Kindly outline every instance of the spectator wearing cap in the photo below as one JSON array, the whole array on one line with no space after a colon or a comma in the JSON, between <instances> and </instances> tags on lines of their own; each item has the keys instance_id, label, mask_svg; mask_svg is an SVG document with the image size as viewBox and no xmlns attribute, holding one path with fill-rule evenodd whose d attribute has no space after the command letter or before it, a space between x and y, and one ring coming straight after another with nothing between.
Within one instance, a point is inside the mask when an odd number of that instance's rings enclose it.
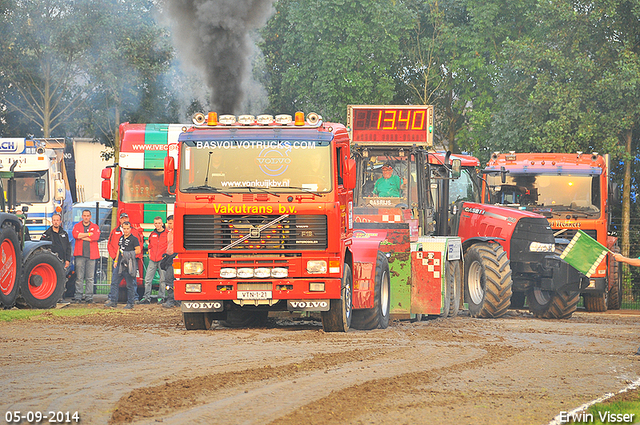
<instances>
[{"instance_id":1,"label":"spectator wearing cap","mask_svg":"<svg viewBox=\"0 0 640 425\"><path fill-rule=\"evenodd\" d=\"M393 173L393 168L389 163L385 163L382 168L382 176L376 182L373 191L373 195L381 197L402 197L402 190L403 182L401 178Z\"/></svg>"},{"instance_id":2,"label":"spectator wearing cap","mask_svg":"<svg viewBox=\"0 0 640 425\"><path fill-rule=\"evenodd\" d=\"M128 214L126 212L122 212L119 217L119 221L120 225L116 228L111 231L108 241L108 251L111 258L115 260L117 254L119 249L119 241L123 234L122 227L123 222L130 222ZM139 246L142 247L143 245L143 241L141 233L135 228L131 224L131 234L137 238L139 242ZM142 253L137 257L141 258Z\"/></svg>"}]
</instances>

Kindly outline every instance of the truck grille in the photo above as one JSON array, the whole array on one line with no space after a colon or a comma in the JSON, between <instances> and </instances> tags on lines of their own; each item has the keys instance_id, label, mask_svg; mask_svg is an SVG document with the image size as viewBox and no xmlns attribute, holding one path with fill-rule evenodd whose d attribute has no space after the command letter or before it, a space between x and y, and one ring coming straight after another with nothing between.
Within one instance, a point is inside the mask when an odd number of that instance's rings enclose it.
<instances>
[{"instance_id":1,"label":"truck grille","mask_svg":"<svg viewBox=\"0 0 640 425\"><path fill-rule=\"evenodd\" d=\"M249 234L250 237L228 249L228 251L267 250L313 250L326 249L328 245L327 230L327 218L323 215L291 215L260 231L261 227L277 219L279 215L251 215L247 216L227 215L184 215L184 247L188 250L204 250L219 251Z\"/></svg>"},{"instance_id":2,"label":"truck grille","mask_svg":"<svg viewBox=\"0 0 640 425\"><path fill-rule=\"evenodd\" d=\"M557 238L564 238L570 240L574 237L578 230L574 229L554 229L553 231ZM590 230L583 230L583 233L584 232L590 236L595 239L597 239L597 234L596 230L588 229Z\"/></svg>"}]
</instances>

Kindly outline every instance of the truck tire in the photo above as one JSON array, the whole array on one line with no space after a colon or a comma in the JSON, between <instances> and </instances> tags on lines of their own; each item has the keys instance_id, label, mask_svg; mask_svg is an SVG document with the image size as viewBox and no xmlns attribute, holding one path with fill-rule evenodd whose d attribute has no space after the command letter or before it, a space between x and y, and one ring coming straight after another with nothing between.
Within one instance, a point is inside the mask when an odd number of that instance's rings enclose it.
<instances>
[{"instance_id":1,"label":"truck tire","mask_svg":"<svg viewBox=\"0 0 640 425\"><path fill-rule=\"evenodd\" d=\"M221 321L221 324L226 327L233 328L237 328L260 327L265 325L268 317L268 311L256 311L234 310L228 310L226 316L226 320Z\"/></svg>"},{"instance_id":2,"label":"truck tire","mask_svg":"<svg viewBox=\"0 0 640 425\"><path fill-rule=\"evenodd\" d=\"M189 313L183 312L183 319L185 326L186 330L209 330L212 324L213 319L213 314L205 312L203 313Z\"/></svg>"},{"instance_id":3,"label":"truck tire","mask_svg":"<svg viewBox=\"0 0 640 425\"><path fill-rule=\"evenodd\" d=\"M462 263L459 259L454 261L449 261L447 265L449 269L448 272L452 277L451 281L450 294L450 305L448 317L456 317L459 311L460 301L460 294L462 286Z\"/></svg>"},{"instance_id":4,"label":"truck tire","mask_svg":"<svg viewBox=\"0 0 640 425\"><path fill-rule=\"evenodd\" d=\"M613 283L613 284L609 290L608 301L608 305L607 306L609 310L618 310L621 308L622 300L622 275L619 263L613 259L613 255L610 255L609 263L609 267L611 271L609 275ZM617 243L612 247L612 252L617 253L621 252Z\"/></svg>"},{"instance_id":5,"label":"truck tire","mask_svg":"<svg viewBox=\"0 0 640 425\"><path fill-rule=\"evenodd\" d=\"M15 231L12 227L7 226L0 229L0 259L2 260L0 266L0 304L4 307L9 308L13 306L19 293L19 279L22 269L22 254L18 237Z\"/></svg>"},{"instance_id":6,"label":"truck tire","mask_svg":"<svg viewBox=\"0 0 640 425\"><path fill-rule=\"evenodd\" d=\"M369 330L378 328L385 329L388 327L390 315L390 276L388 260L384 253L378 251L376 266L374 293L374 307L369 309L363 309L353 310L353 315L351 325L354 329Z\"/></svg>"},{"instance_id":7,"label":"truck tire","mask_svg":"<svg viewBox=\"0 0 640 425\"><path fill-rule=\"evenodd\" d=\"M526 299L527 297L530 312L537 318L550 319L568 319L576 310L580 295L580 292L554 291L547 291L536 288L532 288L527 292Z\"/></svg>"},{"instance_id":8,"label":"truck tire","mask_svg":"<svg viewBox=\"0 0 640 425\"><path fill-rule=\"evenodd\" d=\"M323 330L326 332L347 332L351 324L352 316L352 282L353 278L351 269L349 265L345 263L344 268L341 286L341 299L336 300L334 299L330 300L330 310L322 313L322 318Z\"/></svg>"},{"instance_id":9,"label":"truck tire","mask_svg":"<svg viewBox=\"0 0 640 425\"><path fill-rule=\"evenodd\" d=\"M605 289L604 293L588 294L583 294L585 310L588 312L605 312L607 309L609 292Z\"/></svg>"},{"instance_id":10,"label":"truck tire","mask_svg":"<svg viewBox=\"0 0 640 425\"><path fill-rule=\"evenodd\" d=\"M24 265L23 274L21 279L20 288L21 296L29 306L33 308L44 309L54 307L59 299L62 298L65 289L66 279L64 271L64 265L57 255L46 249L43 249L31 254Z\"/></svg>"},{"instance_id":11,"label":"truck tire","mask_svg":"<svg viewBox=\"0 0 640 425\"><path fill-rule=\"evenodd\" d=\"M465 271L464 275L465 283L465 298L468 303L471 316L481 318L495 318L503 316L509 307L512 293L512 284L510 264L506 253L499 243L479 243L469 247L464 257Z\"/></svg>"}]
</instances>

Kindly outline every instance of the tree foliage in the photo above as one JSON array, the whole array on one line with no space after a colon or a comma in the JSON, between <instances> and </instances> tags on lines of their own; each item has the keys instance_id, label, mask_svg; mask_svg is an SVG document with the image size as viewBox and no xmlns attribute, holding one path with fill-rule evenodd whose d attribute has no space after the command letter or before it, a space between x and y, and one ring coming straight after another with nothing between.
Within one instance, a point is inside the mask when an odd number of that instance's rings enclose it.
<instances>
[{"instance_id":1,"label":"tree foliage","mask_svg":"<svg viewBox=\"0 0 640 425\"><path fill-rule=\"evenodd\" d=\"M401 53L400 41L404 34L414 25L415 17L405 6L403 2L388 0L327 0L320 3L314 0L281 0L276 5L276 14L262 32L264 40L262 47L269 76L268 82L271 105L280 112L301 110L306 112L317 111L327 120L345 121L347 104L389 104L394 97L396 68Z\"/></svg>"}]
</instances>

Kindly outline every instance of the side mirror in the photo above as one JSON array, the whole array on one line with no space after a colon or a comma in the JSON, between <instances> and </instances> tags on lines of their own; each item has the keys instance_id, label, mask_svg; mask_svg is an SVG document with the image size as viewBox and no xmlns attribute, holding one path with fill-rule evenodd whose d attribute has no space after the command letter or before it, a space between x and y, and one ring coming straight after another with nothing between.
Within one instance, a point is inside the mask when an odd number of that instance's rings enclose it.
<instances>
[{"instance_id":1,"label":"side mirror","mask_svg":"<svg viewBox=\"0 0 640 425\"><path fill-rule=\"evenodd\" d=\"M46 182L45 180L41 178L36 178L34 187L35 193L38 198L43 198L46 192Z\"/></svg>"},{"instance_id":2,"label":"side mirror","mask_svg":"<svg viewBox=\"0 0 640 425\"><path fill-rule=\"evenodd\" d=\"M612 204L616 204L620 203L621 199L620 186L616 183L611 181L610 186L610 203Z\"/></svg>"},{"instance_id":3,"label":"side mirror","mask_svg":"<svg viewBox=\"0 0 640 425\"><path fill-rule=\"evenodd\" d=\"M113 168L108 167L101 170L101 177L103 180L101 184L101 196L106 200L111 200L112 197L111 180L113 173Z\"/></svg>"},{"instance_id":4,"label":"side mirror","mask_svg":"<svg viewBox=\"0 0 640 425\"><path fill-rule=\"evenodd\" d=\"M175 181L174 174L175 176L175 159L171 156L167 156L164 160L164 185L168 187L168 188L174 185Z\"/></svg>"},{"instance_id":5,"label":"side mirror","mask_svg":"<svg viewBox=\"0 0 640 425\"><path fill-rule=\"evenodd\" d=\"M112 195L111 184L111 180L109 179L104 179L101 184L101 196L106 200L111 200Z\"/></svg>"},{"instance_id":6,"label":"side mirror","mask_svg":"<svg viewBox=\"0 0 640 425\"><path fill-rule=\"evenodd\" d=\"M451 177L452 179L456 179L460 177L461 175L461 160L459 159L453 159L451 169L452 169L452 173Z\"/></svg>"},{"instance_id":7,"label":"side mirror","mask_svg":"<svg viewBox=\"0 0 640 425\"><path fill-rule=\"evenodd\" d=\"M65 185L64 180L60 179L56 179L55 181L54 179L54 199L57 201L61 201L65 199L66 195L66 189Z\"/></svg>"},{"instance_id":8,"label":"side mirror","mask_svg":"<svg viewBox=\"0 0 640 425\"><path fill-rule=\"evenodd\" d=\"M356 185L356 161L353 159L347 159L345 166L345 178L344 185L347 190L351 190L355 189Z\"/></svg>"}]
</instances>

